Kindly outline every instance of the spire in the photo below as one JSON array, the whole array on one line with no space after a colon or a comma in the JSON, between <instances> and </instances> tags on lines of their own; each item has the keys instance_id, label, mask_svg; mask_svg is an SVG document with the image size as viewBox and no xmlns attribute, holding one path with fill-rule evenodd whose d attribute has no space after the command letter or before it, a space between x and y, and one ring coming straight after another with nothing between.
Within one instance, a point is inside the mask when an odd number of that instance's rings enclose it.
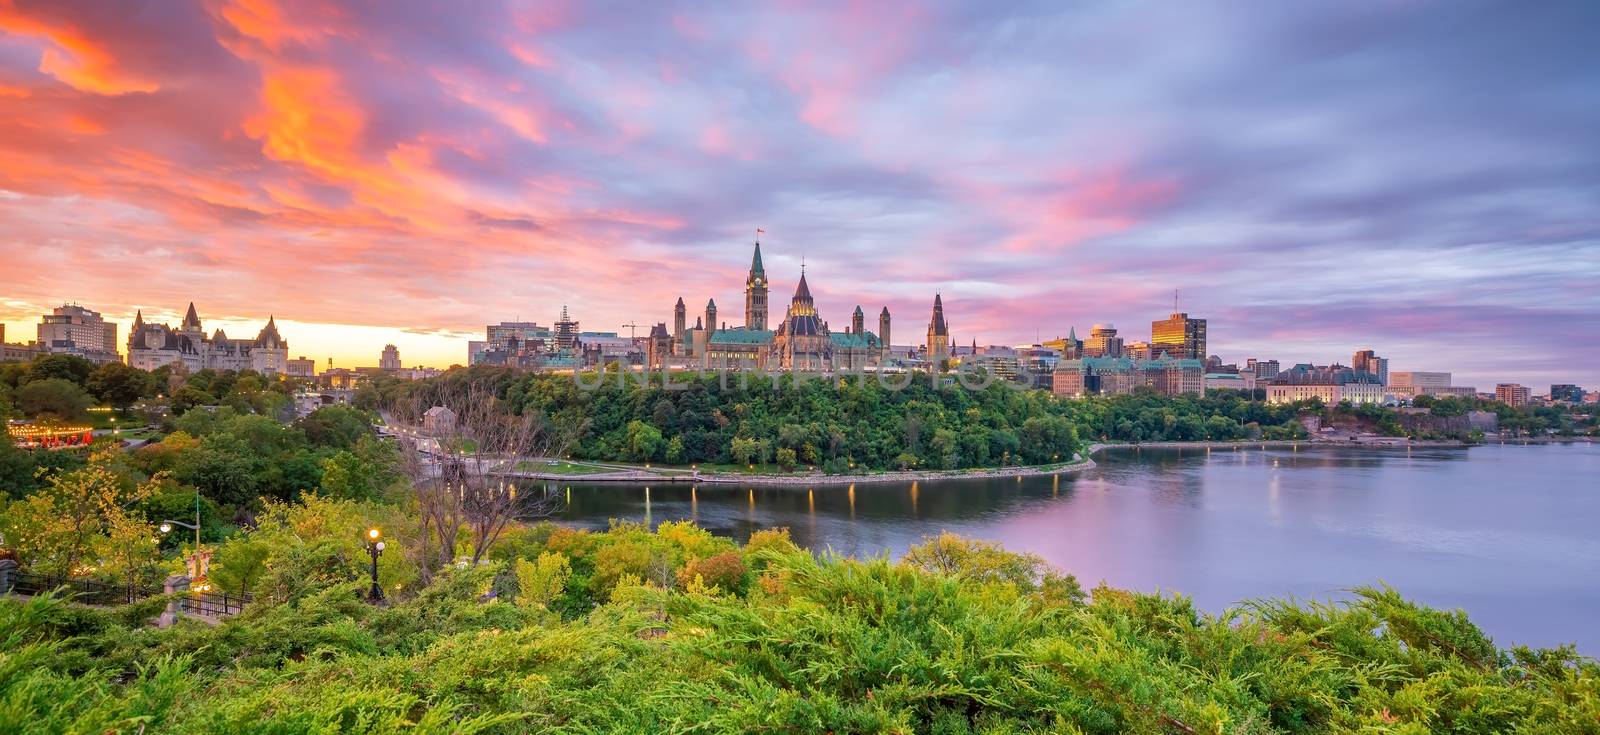
<instances>
[{"instance_id":1,"label":"spire","mask_svg":"<svg viewBox=\"0 0 1600 735\"><path fill-rule=\"evenodd\" d=\"M708 300L707 308L712 308L714 309L716 306L713 297L713 299Z\"/></svg>"},{"instance_id":2,"label":"spire","mask_svg":"<svg viewBox=\"0 0 1600 735\"><path fill-rule=\"evenodd\" d=\"M942 297L938 294L936 294L930 325L930 334L937 336L948 336L948 328L945 319L942 304Z\"/></svg>"},{"instance_id":3,"label":"spire","mask_svg":"<svg viewBox=\"0 0 1600 735\"><path fill-rule=\"evenodd\" d=\"M145 326L142 317L142 310L136 309L136 317L132 328L134 332Z\"/></svg>"},{"instance_id":4,"label":"spire","mask_svg":"<svg viewBox=\"0 0 1600 735\"><path fill-rule=\"evenodd\" d=\"M1071 327L1069 330L1069 334L1068 339L1075 342L1077 341L1077 339L1075 331L1075 327Z\"/></svg>"},{"instance_id":5,"label":"spire","mask_svg":"<svg viewBox=\"0 0 1600 735\"><path fill-rule=\"evenodd\" d=\"M681 296L677 299L676 307L681 308L685 306L684 302Z\"/></svg>"},{"instance_id":6,"label":"spire","mask_svg":"<svg viewBox=\"0 0 1600 735\"><path fill-rule=\"evenodd\" d=\"M200 320L198 316L193 302L190 301L182 326L186 330L199 331L200 325Z\"/></svg>"},{"instance_id":7,"label":"spire","mask_svg":"<svg viewBox=\"0 0 1600 735\"><path fill-rule=\"evenodd\" d=\"M860 305L857 305L855 309L854 314L860 316L864 316L864 313Z\"/></svg>"},{"instance_id":8,"label":"spire","mask_svg":"<svg viewBox=\"0 0 1600 735\"><path fill-rule=\"evenodd\" d=\"M759 243L758 239L755 244L752 264L750 270L751 275L764 275L764 271Z\"/></svg>"},{"instance_id":9,"label":"spire","mask_svg":"<svg viewBox=\"0 0 1600 735\"><path fill-rule=\"evenodd\" d=\"M801 301L810 302L812 299L802 265L802 273L794 297L794 301Z\"/></svg>"}]
</instances>

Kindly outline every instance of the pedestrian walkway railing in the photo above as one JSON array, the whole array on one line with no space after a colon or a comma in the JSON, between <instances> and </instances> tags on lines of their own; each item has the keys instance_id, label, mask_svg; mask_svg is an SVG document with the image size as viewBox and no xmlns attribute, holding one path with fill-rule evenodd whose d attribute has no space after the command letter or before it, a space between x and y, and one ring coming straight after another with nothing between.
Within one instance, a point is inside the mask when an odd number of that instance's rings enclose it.
<instances>
[{"instance_id":1,"label":"pedestrian walkway railing","mask_svg":"<svg viewBox=\"0 0 1600 735\"><path fill-rule=\"evenodd\" d=\"M0 593L8 592L31 596L49 593L64 588L75 602L99 606L111 606L122 605L165 594L163 588L134 585L122 585L81 577L37 573L12 569L3 577L6 584L0 587ZM183 591L177 599L177 604L183 613L215 618L237 614L252 600L251 596L207 591Z\"/></svg>"}]
</instances>

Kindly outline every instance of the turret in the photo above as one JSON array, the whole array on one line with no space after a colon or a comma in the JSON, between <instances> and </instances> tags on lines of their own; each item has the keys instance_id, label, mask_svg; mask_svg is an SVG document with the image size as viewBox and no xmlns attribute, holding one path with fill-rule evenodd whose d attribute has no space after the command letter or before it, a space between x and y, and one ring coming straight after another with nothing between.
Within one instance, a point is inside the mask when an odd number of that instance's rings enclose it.
<instances>
[{"instance_id":1,"label":"turret","mask_svg":"<svg viewBox=\"0 0 1600 735\"><path fill-rule=\"evenodd\" d=\"M201 332L201 322L198 316L193 302L189 302L186 314L181 327L181 331L194 332Z\"/></svg>"},{"instance_id":2,"label":"turret","mask_svg":"<svg viewBox=\"0 0 1600 735\"><path fill-rule=\"evenodd\" d=\"M713 298L708 303L706 307L704 323L705 327L708 332L714 330L717 323L717 308Z\"/></svg>"},{"instance_id":3,"label":"turret","mask_svg":"<svg viewBox=\"0 0 1600 735\"><path fill-rule=\"evenodd\" d=\"M864 332L864 313L860 305L857 305L852 315L851 324L851 331L859 335Z\"/></svg>"}]
</instances>

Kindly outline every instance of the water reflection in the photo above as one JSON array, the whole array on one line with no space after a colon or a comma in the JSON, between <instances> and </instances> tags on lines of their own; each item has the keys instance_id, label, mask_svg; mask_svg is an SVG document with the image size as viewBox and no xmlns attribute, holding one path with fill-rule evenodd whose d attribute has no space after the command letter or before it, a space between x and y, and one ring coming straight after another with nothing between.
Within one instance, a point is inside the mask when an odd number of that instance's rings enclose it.
<instances>
[{"instance_id":1,"label":"water reflection","mask_svg":"<svg viewBox=\"0 0 1600 735\"><path fill-rule=\"evenodd\" d=\"M1322 449L1132 450L1102 456L1099 467L1082 475L839 486L666 486L573 485L564 522L603 529L611 518L650 522L689 519L716 533L742 539L760 528L786 526L800 545L859 556L899 554L922 538L945 530L1002 542L1010 549L1036 553L1089 585L1104 580L1115 586L1182 591L1211 611L1250 597L1291 595L1326 598L1354 586L1385 581L1432 605L1463 608L1501 641L1547 645L1575 640L1586 653L1600 653L1600 634L1589 621L1600 617L1600 546L1592 530L1600 519L1600 448L1593 445L1481 447L1470 449Z\"/></svg>"}]
</instances>

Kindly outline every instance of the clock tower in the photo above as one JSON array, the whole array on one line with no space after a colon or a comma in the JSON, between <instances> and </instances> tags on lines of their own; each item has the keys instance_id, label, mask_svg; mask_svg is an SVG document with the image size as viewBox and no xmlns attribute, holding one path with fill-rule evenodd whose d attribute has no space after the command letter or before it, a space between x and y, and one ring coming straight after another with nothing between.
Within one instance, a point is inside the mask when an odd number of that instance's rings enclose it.
<instances>
[{"instance_id":1,"label":"clock tower","mask_svg":"<svg viewBox=\"0 0 1600 735\"><path fill-rule=\"evenodd\" d=\"M746 327L752 330L766 330L768 322L768 286L762 262L759 241L756 241L752 263L747 279L745 307Z\"/></svg>"}]
</instances>

